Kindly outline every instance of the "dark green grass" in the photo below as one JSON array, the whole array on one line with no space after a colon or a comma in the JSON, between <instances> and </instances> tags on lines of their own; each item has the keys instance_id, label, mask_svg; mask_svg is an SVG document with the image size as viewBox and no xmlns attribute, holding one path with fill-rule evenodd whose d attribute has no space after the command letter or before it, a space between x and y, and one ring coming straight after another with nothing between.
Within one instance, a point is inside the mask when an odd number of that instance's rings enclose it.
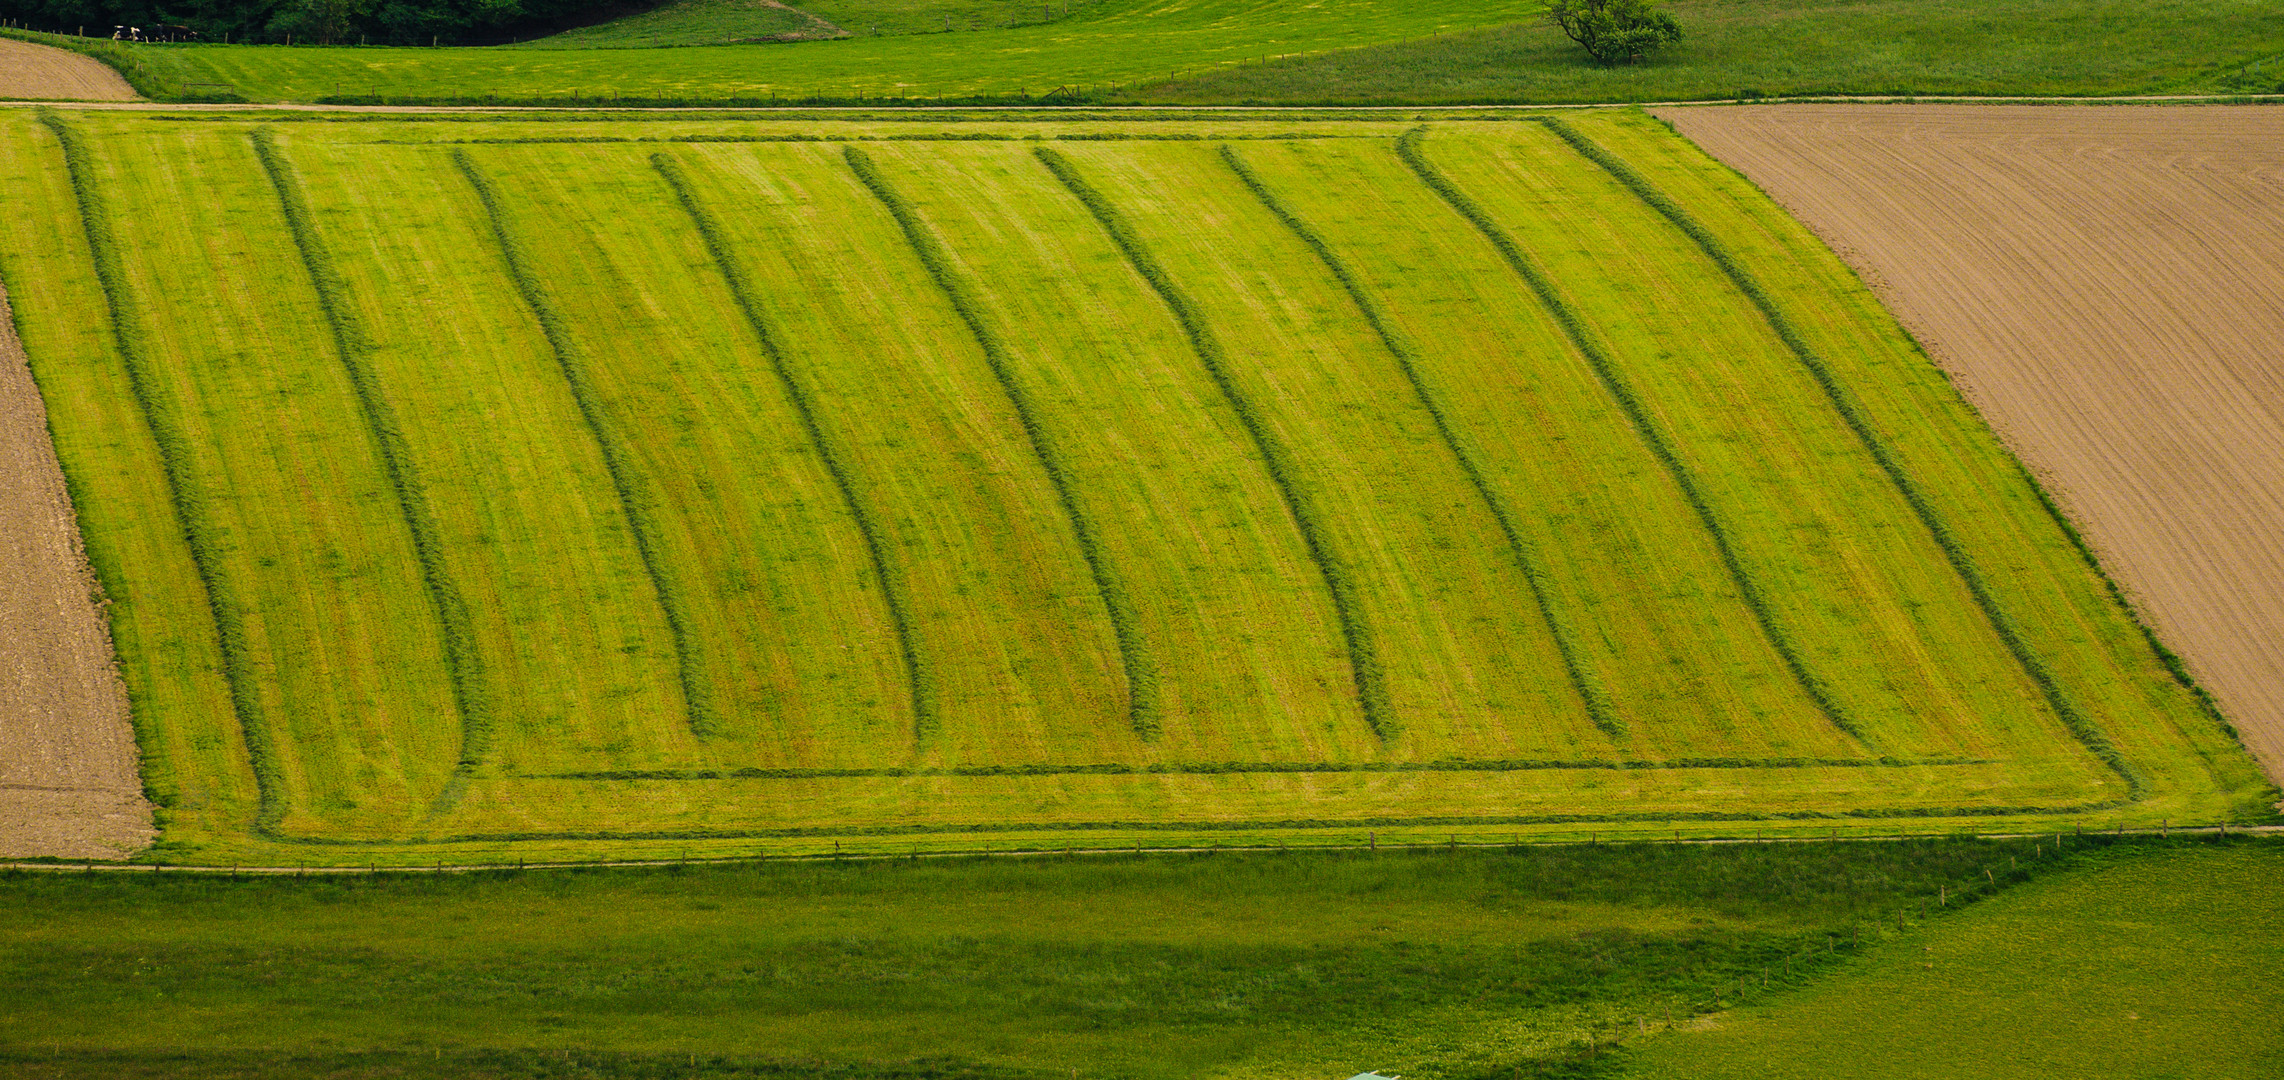
<instances>
[{"instance_id":1,"label":"dark green grass","mask_svg":"<svg viewBox=\"0 0 2284 1080\"><path fill-rule=\"evenodd\" d=\"M2276 933L2278 908L2284 905L2284 843L2239 841L2188 846L2115 845L2078 855L2079 869L2038 882L1944 922L1936 932L1874 950L1839 976L1802 992L1738 1010L1709 1030L1677 1033L1645 1042L1626 1074L1661 1080L1832 1080L1973 1077L2001 1080L2055 1077L2240 1078L2284 1076L2284 983L2284 941Z\"/></svg>"},{"instance_id":2,"label":"dark green grass","mask_svg":"<svg viewBox=\"0 0 2284 1080\"><path fill-rule=\"evenodd\" d=\"M1963 95L2106 95L2182 93L2284 93L2284 7L2255 0L1981 0L1674 0L1668 5L1687 33L1682 43L1638 65L1603 68L1584 62L1576 46L1548 24L1524 23L1233 68L1120 92L1117 100L1160 103L1580 103L1839 94Z\"/></svg>"},{"instance_id":3,"label":"dark green grass","mask_svg":"<svg viewBox=\"0 0 2284 1080\"><path fill-rule=\"evenodd\" d=\"M1586 846L1476 851L735 864L674 869L293 878L11 872L0 879L0 1076L426 1076L1051 1075L1057 1076L1346 1075L1376 1066L1418 1078L1541 1075L1648 1015L1689 1015L1763 997L1850 959L1854 936L1891 933L1897 912L1947 891L1955 902L1999 891L2060 863L2033 857L2031 841L1918 840L1888 843Z\"/></svg>"}]
</instances>

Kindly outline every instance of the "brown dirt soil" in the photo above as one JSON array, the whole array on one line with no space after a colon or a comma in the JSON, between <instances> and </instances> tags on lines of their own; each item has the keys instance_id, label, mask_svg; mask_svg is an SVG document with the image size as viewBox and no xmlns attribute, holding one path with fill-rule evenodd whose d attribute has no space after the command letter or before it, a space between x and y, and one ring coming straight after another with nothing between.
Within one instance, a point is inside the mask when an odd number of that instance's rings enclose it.
<instances>
[{"instance_id":1,"label":"brown dirt soil","mask_svg":"<svg viewBox=\"0 0 2284 1080\"><path fill-rule=\"evenodd\" d=\"M1760 185L1852 263L2064 505L2112 573L2220 703L2271 776L2284 783L2284 259L2284 107L1953 106L1833 105L1657 109L1689 138Z\"/></svg>"},{"instance_id":2,"label":"brown dirt soil","mask_svg":"<svg viewBox=\"0 0 2284 1080\"><path fill-rule=\"evenodd\" d=\"M115 101L137 100L138 95L118 73L98 60L61 49L0 37L0 100L57 99Z\"/></svg>"},{"instance_id":3,"label":"brown dirt soil","mask_svg":"<svg viewBox=\"0 0 2284 1080\"><path fill-rule=\"evenodd\" d=\"M146 846L154 836L151 809L143 797L127 699L81 545L75 516L50 439L43 402L29 372L4 291L0 288L0 856L118 859Z\"/></svg>"}]
</instances>

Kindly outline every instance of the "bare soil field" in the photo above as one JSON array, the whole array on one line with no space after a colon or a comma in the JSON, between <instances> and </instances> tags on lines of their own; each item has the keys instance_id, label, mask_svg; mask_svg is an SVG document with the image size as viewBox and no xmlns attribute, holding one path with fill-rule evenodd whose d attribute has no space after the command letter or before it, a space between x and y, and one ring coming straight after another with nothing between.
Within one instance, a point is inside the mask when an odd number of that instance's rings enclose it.
<instances>
[{"instance_id":1,"label":"bare soil field","mask_svg":"<svg viewBox=\"0 0 2284 1080\"><path fill-rule=\"evenodd\" d=\"M1658 115L1765 189L1854 265L2060 499L2109 568L2221 704L2272 777L2284 780L2284 364L2284 107L2029 107L1825 105L1658 109Z\"/></svg>"},{"instance_id":2,"label":"bare soil field","mask_svg":"<svg viewBox=\"0 0 2284 1080\"><path fill-rule=\"evenodd\" d=\"M0 857L122 858L149 843L154 834L150 809L142 796L138 758L126 697L80 543L76 519L50 439L42 400L27 367L4 290L0 290Z\"/></svg>"},{"instance_id":3,"label":"bare soil field","mask_svg":"<svg viewBox=\"0 0 2284 1080\"><path fill-rule=\"evenodd\" d=\"M118 73L98 60L61 49L0 37L0 100L40 99L99 101L138 101L138 95Z\"/></svg>"}]
</instances>

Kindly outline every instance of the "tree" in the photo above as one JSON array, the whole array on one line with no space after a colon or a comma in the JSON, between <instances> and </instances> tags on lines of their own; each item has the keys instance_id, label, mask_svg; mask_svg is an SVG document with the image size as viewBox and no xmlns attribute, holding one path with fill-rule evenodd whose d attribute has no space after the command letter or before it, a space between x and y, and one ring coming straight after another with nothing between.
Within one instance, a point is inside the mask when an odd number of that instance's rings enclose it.
<instances>
[{"instance_id":1,"label":"tree","mask_svg":"<svg viewBox=\"0 0 2284 1080\"><path fill-rule=\"evenodd\" d=\"M1635 60L1661 46L1680 40L1681 28L1670 14L1660 9L1660 0L1550 0L1548 17L1597 62L1606 65Z\"/></svg>"}]
</instances>

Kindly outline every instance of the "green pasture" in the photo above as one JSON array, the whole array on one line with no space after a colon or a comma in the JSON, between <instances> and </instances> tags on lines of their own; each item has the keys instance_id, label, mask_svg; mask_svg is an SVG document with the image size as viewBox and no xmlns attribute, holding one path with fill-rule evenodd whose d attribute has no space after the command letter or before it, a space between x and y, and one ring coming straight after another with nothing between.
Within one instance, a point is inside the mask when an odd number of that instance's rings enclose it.
<instances>
[{"instance_id":1,"label":"green pasture","mask_svg":"<svg viewBox=\"0 0 2284 1080\"><path fill-rule=\"evenodd\" d=\"M1595 67L1526 0L1479 4L1377 0L1092 0L1067 6L1004 0L824 0L795 6L852 36L781 44L722 45L790 33L828 33L803 14L720 0L681 0L652 11L508 47L395 48L77 43L120 67L145 94L164 99L235 95L246 100L541 101L646 100L664 102L1019 98L1132 103L1558 103L1703 99L1747 95L1856 94L2079 95L2284 92L2284 15L2262 0L1997 0L1979 5L1930 0L1673 0L1685 40L1637 65Z\"/></svg>"},{"instance_id":2,"label":"green pasture","mask_svg":"<svg viewBox=\"0 0 2284 1080\"><path fill-rule=\"evenodd\" d=\"M1977 905L1923 935L1881 946L1844 971L1799 992L1712 1016L1695 1028L1642 1041L1621 1075L1661 1080L1910 1078L2095 1076L2181 1080L2274 1075L2284 1070L2284 1039L2272 1018L2284 995L2274 980L2284 955L2272 929L2284 892L2284 852L2265 842L2217 848L2120 848L2089 855L2079 870L2033 882L1992 903Z\"/></svg>"},{"instance_id":3,"label":"green pasture","mask_svg":"<svg viewBox=\"0 0 2284 1080\"><path fill-rule=\"evenodd\" d=\"M1898 843L1570 846L1499 851L771 863L677 869L266 877L0 873L0 1073L13 1076L653 1077L1343 1077L1370 1068L1426 1079L1549 1074L1644 1027L1774 1000L1836 968L1854 980L1931 941L1954 963L1949 925L2020 909L2015 895L2084 899L2089 880L2048 841ZM1939 898L1970 906L1968 915L1922 920ZM2215 899L2218 877L2185 887Z\"/></svg>"},{"instance_id":4,"label":"green pasture","mask_svg":"<svg viewBox=\"0 0 2284 1080\"><path fill-rule=\"evenodd\" d=\"M25 209L0 224L0 260L110 608L164 837L147 859L285 865L706 857L799 851L1405 843L1670 834L1849 836L2266 819L2274 790L2113 591L2023 471L1842 263L1758 192L1643 115L1409 125L1351 121L271 121L20 112L0 119L0 176Z\"/></svg>"}]
</instances>

